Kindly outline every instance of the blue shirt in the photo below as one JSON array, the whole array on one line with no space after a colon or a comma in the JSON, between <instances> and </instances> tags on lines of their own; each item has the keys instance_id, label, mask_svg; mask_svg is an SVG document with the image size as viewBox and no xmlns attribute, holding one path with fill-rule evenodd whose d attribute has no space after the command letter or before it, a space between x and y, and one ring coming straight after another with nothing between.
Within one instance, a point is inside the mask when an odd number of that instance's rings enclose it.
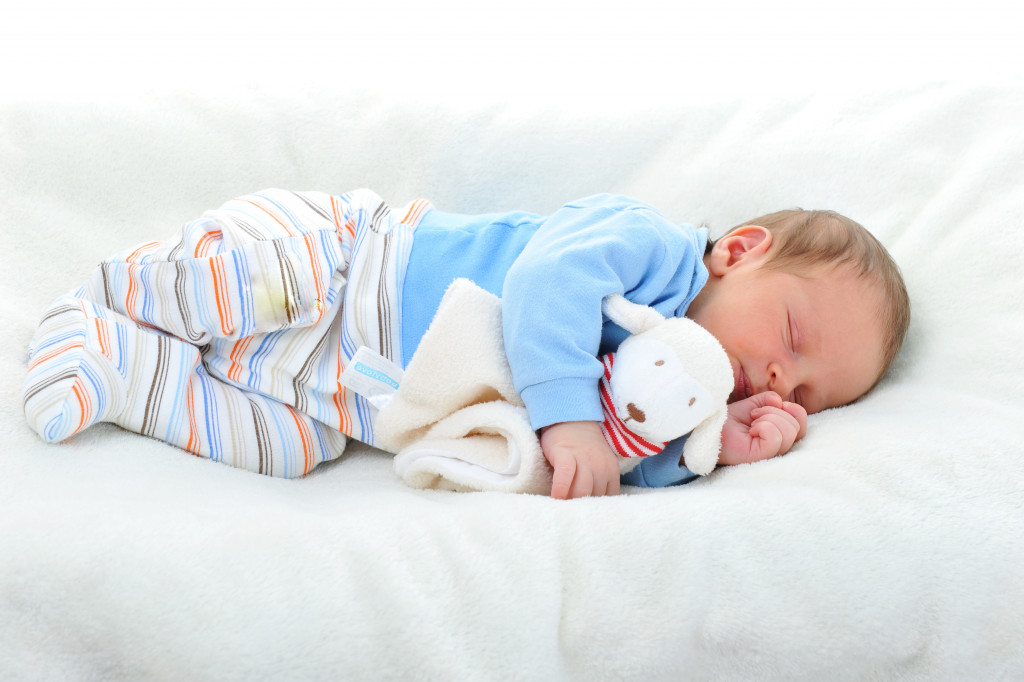
<instances>
[{"instance_id":1,"label":"blue shirt","mask_svg":"<svg viewBox=\"0 0 1024 682\"><path fill-rule=\"evenodd\" d=\"M620 482L624 484L645 487L663 487L688 483L699 477L680 463L684 444L688 437L684 436L668 443L661 453L646 458L642 458L638 466L620 477Z\"/></svg>"}]
</instances>

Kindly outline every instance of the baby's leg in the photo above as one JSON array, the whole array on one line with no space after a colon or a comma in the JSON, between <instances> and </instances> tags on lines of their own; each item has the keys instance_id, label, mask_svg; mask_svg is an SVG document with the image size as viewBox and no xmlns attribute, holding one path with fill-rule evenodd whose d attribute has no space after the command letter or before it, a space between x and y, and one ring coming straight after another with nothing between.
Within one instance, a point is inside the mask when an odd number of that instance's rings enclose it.
<instances>
[{"instance_id":1,"label":"baby's leg","mask_svg":"<svg viewBox=\"0 0 1024 682\"><path fill-rule=\"evenodd\" d=\"M31 353L32 366L25 387L25 410L31 424L45 440L58 441L98 421L110 421L211 457L277 475L303 473L307 463L336 457L346 440L322 425L372 444L372 408L364 399L341 387L340 376L350 356L363 344L389 358L399 358L398 293L412 232L427 203L414 201L398 218L373 193L362 190L339 196L271 190L235 199L189 223L174 238L129 249L102 262L85 288L55 304L39 329ZM156 372L178 368L189 389L179 382L175 395ZM289 448L286 426L292 422L300 438L302 466ZM112 354L111 339L124 340L124 357ZM238 426L249 408L255 432ZM240 461L253 453L269 453L270 460ZM182 432L185 414L195 419L195 429ZM221 448L221 433L232 439L233 449ZM177 400L179 393L194 402Z\"/></svg>"},{"instance_id":2,"label":"baby's leg","mask_svg":"<svg viewBox=\"0 0 1024 682\"><path fill-rule=\"evenodd\" d=\"M347 269L346 246L342 241L340 199L324 194L270 190L230 201L220 208L185 224L178 234L168 240L151 242L120 252L100 263L89 282L86 297L147 326L153 326L199 346L215 339L235 340L267 332L315 325L342 290L346 278L333 276Z\"/></svg>"},{"instance_id":3,"label":"baby's leg","mask_svg":"<svg viewBox=\"0 0 1024 682\"><path fill-rule=\"evenodd\" d=\"M199 348L158 331L147 329L96 303L69 295L56 300L42 321L30 349L30 367L24 390L25 412L31 426L48 442L60 441L97 422L108 421L137 432L166 441L195 454L268 475L291 477L307 474L318 463L338 457L346 445L346 436L275 400L224 383L206 373Z\"/></svg>"}]
</instances>

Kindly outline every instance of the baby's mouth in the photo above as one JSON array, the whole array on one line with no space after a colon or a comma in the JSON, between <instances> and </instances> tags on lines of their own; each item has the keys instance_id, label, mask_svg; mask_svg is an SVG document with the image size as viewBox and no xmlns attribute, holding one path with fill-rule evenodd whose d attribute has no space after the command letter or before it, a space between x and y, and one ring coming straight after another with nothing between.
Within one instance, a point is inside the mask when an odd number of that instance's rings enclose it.
<instances>
[{"instance_id":1,"label":"baby's mouth","mask_svg":"<svg viewBox=\"0 0 1024 682\"><path fill-rule=\"evenodd\" d=\"M751 394L749 379L745 373L741 365L737 364L734 376L734 390L729 402L734 402L748 398Z\"/></svg>"}]
</instances>

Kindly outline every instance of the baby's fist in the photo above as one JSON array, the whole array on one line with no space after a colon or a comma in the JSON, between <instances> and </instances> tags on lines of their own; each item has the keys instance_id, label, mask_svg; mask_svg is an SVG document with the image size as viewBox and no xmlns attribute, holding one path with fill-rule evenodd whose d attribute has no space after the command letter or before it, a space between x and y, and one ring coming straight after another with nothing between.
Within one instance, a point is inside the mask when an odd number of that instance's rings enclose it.
<instances>
[{"instance_id":1,"label":"baby's fist","mask_svg":"<svg viewBox=\"0 0 1024 682\"><path fill-rule=\"evenodd\" d=\"M728 405L728 417L722 433L722 447L718 461L718 465L730 465L758 461L786 453L806 432L807 412L797 403L786 402L776 393L768 391Z\"/></svg>"}]
</instances>

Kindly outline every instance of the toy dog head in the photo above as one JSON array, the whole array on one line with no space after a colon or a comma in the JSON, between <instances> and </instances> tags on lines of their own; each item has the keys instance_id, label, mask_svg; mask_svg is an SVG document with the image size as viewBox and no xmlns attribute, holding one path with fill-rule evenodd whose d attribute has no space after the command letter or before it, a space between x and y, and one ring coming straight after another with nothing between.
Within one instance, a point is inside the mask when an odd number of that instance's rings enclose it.
<instances>
[{"instance_id":1,"label":"toy dog head","mask_svg":"<svg viewBox=\"0 0 1024 682\"><path fill-rule=\"evenodd\" d=\"M605 316L632 334L618 347L610 380L612 400L617 416L636 434L652 442L666 442L690 433L683 450L685 466L695 473L703 475L711 472L717 464L721 434L727 415L727 400L733 388L733 374L727 355L715 337L691 320L684 318L665 318L652 308L632 303L619 294L604 299Z\"/></svg>"}]
</instances>

